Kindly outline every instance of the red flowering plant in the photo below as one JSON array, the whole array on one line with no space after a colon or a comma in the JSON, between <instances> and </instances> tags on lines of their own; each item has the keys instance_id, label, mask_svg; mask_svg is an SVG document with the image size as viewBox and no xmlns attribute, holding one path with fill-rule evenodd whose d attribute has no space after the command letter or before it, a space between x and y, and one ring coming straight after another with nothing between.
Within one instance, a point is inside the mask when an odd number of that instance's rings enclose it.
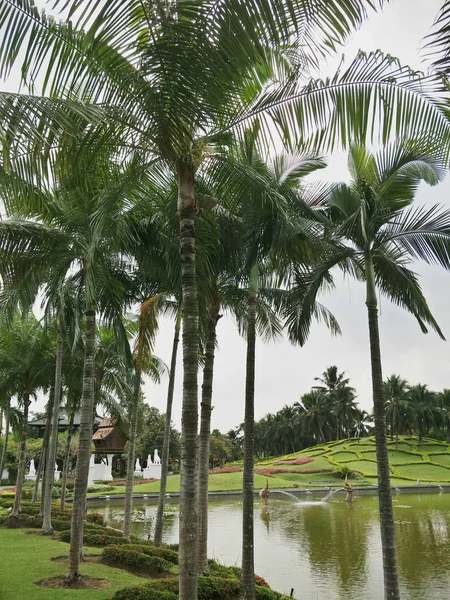
<instances>
[{"instance_id":1,"label":"red flowering plant","mask_svg":"<svg viewBox=\"0 0 450 600\"><path fill-rule=\"evenodd\" d=\"M210 470L209 469L209 474L227 473L240 472L244 470L240 467L226 467L222 468Z\"/></svg>"},{"instance_id":2,"label":"red flowering plant","mask_svg":"<svg viewBox=\"0 0 450 600\"><path fill-rule=\"evenodd\" d=\"M276 465L296 465L305 464L309 463L313 461L313 459L309 457L300 457L300 458L285 460L281 460L274 463Z\"/></svg>"}]
</instances>

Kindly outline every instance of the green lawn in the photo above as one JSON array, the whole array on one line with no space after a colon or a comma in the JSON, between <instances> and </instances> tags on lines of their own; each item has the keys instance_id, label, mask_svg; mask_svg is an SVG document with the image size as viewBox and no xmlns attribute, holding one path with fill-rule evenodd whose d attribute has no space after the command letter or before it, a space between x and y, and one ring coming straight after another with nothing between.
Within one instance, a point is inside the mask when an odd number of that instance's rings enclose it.
<instances>
[{"instance_id":1,"label":"green lawn","mask_svg":"<svg viewBox=\"0 0 450 600\"><path fill-rule=\"evenodd\" d=\"M36 530L32 530L34 534L29 536L26 529L1 529L0 536L0 561L1 569L0 600L57 600L61 599L86 600L105 600L110 598L115 591L128 585L145 584L148 580L130 574L120 569L115 569L101 564L83 563L82 568L82 573L89 576L108 579L110 583L105 587L95 590L74 590L45 588L35 585L35 581L49 577L62 576L65 572L66 564L61 562L53 562L50 558L67 555L69 551L69 545L51 538L35 535ZM85 554L95 554L100 553L101 549L87 548Z\"/></svg>"}]
</instances>

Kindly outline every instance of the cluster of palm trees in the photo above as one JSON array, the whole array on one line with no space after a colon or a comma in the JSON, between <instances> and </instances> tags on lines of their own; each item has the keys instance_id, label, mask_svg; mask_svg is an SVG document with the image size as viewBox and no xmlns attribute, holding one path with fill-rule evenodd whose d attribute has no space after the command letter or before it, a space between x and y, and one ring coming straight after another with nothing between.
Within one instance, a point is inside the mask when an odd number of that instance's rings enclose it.
<instances>
[{"instance_id":1,"label":"cluster of palm trees","mask_svg":"<svg viewBox=\"0 0 450 600\"><path fill-rule=\"evenodd\" d=\"M445 172L450 136L446 87L439 72L427 79L379 52L361 55L329 80L313 80L309 74L323 56L335 51L375 4L369 0L297 1L252 1L130 0L53 2L50 15L36 8L30 0L6 0L0 12L0 27L5 37L0 49L0 76L19 66L28 94L0 93L1 145L0 189L7 216L0 224L0 272L5 320L17 311L28 312L39 297L56 332L54 407L60 404L63 344L73 348L82 339L81 417L67 586L80 578L80 556L95 395L111 368L96 374L96 341L99 320L111 328L111 341L128 366L122 393L128 397L130 448L134 448L142 375L155 369L153 352L158 310L172 314L176 322L171 377L182 323L183 369L180 540L180 599L197 599L197 574L206 571L207 478L216 328L221 311L231 311L247 341L244 444L243 533L241 596L253 600L253 499L255 336L273 337L285 330L293 343L305 344L313 318L322 319L337 333L337 321L315 298L334 283L330 271L335 268L366 283L371 353L386 598L398 598L376 295L382 293L413 314L425 332L428 325L440 333L410 266L414 258L450 267L450 213L437 207L425 210L411 204L420 181L436 184ZM351 184L306 188L300 178L325 164L319 153L350 140ZM446 1L433 41L446 58ZM383 143L399 138L373 156L363 145L375 131ZM203 367L200 438L198 434L198 365ZM131 514L132 453L128 462L126 515ZM21 399L27 408L31 382L26 375ZM123 318L125 310L138 312L133 329ZM284 153L266 160L276 143L285 147ZM170 425L173 379L169 387L167 420ZM342 416L337 418L336 431L349 428ZM436 61L436 70L446 69L446 62ZM55 448L53 427L48 448ZM73 316L64 319L68 304Z\"/></svg>"},{"instance_id":2,"label":"cluster of palm trees","mask_svg":"<svg viewBox=\"0 0 450 600\"><path fill-rule=\"evenodd\" d=\"M399 375L392 375L384 383L386 403L386 419L391 440L395 438L397 443L400 434L417 434L420 443L424 436L431 436L438 439L445 439L450 444L450 390L445 389L440 392L431 391L426 384L411 385Z\"/></svg>"},{"instance_id":3,"label":"cluster of palm trees","mask_svg":"<svg viewBox=\"0 0 450 600\"><path fill-rule=\"evenodd\" d=\"M349 385L350 381L343 372L339 372L337 366L330 366L320 377L316 378L318 384L309 392L301 396L300 401L290 406L285 406L275 414L268 414L255 424L255 452L261 456L275 456L295 452L304 448L329 441L351 437L360 437L368 434L370 423L370 417L366 412L358 407L355 389Z\"/></svg>"}]
</instances>

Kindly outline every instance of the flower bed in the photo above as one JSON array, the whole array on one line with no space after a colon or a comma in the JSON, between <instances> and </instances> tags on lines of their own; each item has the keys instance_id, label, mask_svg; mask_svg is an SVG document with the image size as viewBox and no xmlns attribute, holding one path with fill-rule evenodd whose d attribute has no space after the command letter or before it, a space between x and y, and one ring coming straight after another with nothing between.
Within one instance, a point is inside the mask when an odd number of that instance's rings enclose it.
<instances>
[{"instance_id":1,"label":"flower bed","mask_svg":"<svg viewBox=\"0 0 450 600\"><path fill-rule=\"evenodd\" d=\"M280 460L272 464L279 465L296 465L305 464L309 463L313 461L313 459L309 457L300 457L300 458L285 460Z\"/></svg>"},{"instance_id":2,"label":"flower bed","mask_svg":"<svg viewBox=\"0 0 450 600\"><path fill-rule=\"evenodd\" d=\"M287 469L265 468L257 468L253 470L257 474L262 475L268 477L273 477L278 474L286 473L293 474L291 473L304 474L310 474L330 472L334 470L331 468L305 469Z\"/></svg>"},{"instance_id":3,"label":"flower bed","mask_svg":"<svg viewBox=\"0 0 450 600\"><path fill-rule=\"evenodd\" d=\"M209 469L209 474L229 473L239 472L243 471L243 468L239 467L226 467L222 468L210 470Z\"/></svg>"},{"instance_id":4,"label":"flower bed","mask_svg":"<svg viewBox=\"0 0 450 600\"><path fill-rule=\"evenodd\" d=\"M140 478L133 481L133 485L136 485L156 482L157 480L153 478L149 479L142 479ZM114 480L105 484L111 487L118 486L126 486L126 480Z\"/></svg>"}]
</instances>

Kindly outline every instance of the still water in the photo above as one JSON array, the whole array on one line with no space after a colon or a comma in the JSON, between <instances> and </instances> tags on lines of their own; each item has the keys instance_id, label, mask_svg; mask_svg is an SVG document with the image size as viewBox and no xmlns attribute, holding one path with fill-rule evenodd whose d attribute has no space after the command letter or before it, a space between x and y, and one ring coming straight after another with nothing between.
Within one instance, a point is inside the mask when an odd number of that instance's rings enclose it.
<instances>
[{"instance_id":1,"label":"still water","mask_svg":"<svg viewBox=\"0 0 450 600\"><path fill-rule=\"evenodd\" d=\"M351 504L343 502L343 495L337 494L324 504L312 495L295 499L272 494L268 514L261 514L259 503L255 503L255 571L266 579L274 589L288 594L294 588L294 598L305 600L383 600L382 568L377 496L360 496ZM438 494L418 494L400 493L394 495L394 510L399 571L403 598L411 600L448 600L450 596L450 492ZM209 556L226 565L240 565L241 558L242 502L240 498L224 499L209 502ZM150 501L134 503L134 533L144 538L152 537L156 503ZM113 501L101 505L89 503L89 511L103 513L111 526L121 527L123 515L123 502ZM178 503L168 500L165 524L164 542L178 542Z\"/></svg>"}]
</instances>

